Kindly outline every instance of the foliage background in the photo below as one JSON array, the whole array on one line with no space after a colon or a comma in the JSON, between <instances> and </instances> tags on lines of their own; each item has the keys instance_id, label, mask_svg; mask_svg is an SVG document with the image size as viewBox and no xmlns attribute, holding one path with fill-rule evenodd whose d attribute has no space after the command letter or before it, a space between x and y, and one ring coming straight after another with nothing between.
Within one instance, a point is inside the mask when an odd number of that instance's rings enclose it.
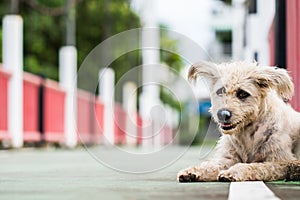
<instances>
[{"instance_id":1,"label":"foliage background","mask_svg":"<svg viewBox=\"0 0 300 200\"><path fill-rule=\"evenodd\" d=\"M23 17L24 25L24 70L51 79L58 80L58 53L60 48L66 44L66 25L67 13L66 0L5 0L0 2L0 15L1 19L7 14L18 14ZM78 53L78 68L93 48L109 37L121 32L135 28L141 28L141 21L137 13L132 10L130 6L130 0L74 0L76 6L68 12L75 11L75 21L76 25L75 38L75 43ZM118 82L123 75L132 68L142 64L142 54L140 50L136 50L120 57L113 62L109 67L114 68L116 75L116 82ZM161 51L161 61L178 72L183 65L180 56L175 54ZM176 49L177 45L177 41L171 38L166 34L162 32L160 42L162 46L166 46L170 49ZM180 109L179 103L173 100L171 96L161 89L161 98L162 102L168 104L177 109ZM116 100L121 102L121 91L116 89ZM92 69L87 76L97 76L98 73ZM141 74L136 74L134 79L139 83L141 80ZM0 26L0 45L2 42L2 23ZM80 88L88 90L89 85L78 85ZM2 47L0 50L0 63L2 60ZM162 25L160 27L166 29L166 26Z\"/></svg>"},{"instance_id":2,"label":"foliage background","mask_svg":"<svg viewBox=\"0 0 300 200\"><path fill-rule=\"evenodd\" d=\"M0 3L0 16L1 20L6 14L18 14L23 17L24 25L24 70L28 72L52 79L58 80L58 53L60 48L66 44L66 21L67 15L66 4L67 0L2 0ZM91 50L106 39L118 33L135 28L141 28L141 21L137 13L132 10L130 6L130 0L75 0L75 17L76 29L75 36L76 40L75 43L78 53L78 61L77 66L79 67ZM142 64L142 51L136 50L120 57L113 62L109 67L114 68L116 75L116 82L118 82L123 75L132 68ZM183 66L183 62L180 55L168 52L160 51L161 62L179 72ZM183 111L182 102L178 102L168 91L161 87L160 94L161 101L165 104L167 104L181 112ZM163 31L160 36L160 45L166 49L172 49L176 52L178 42L167 35L167 31ZM116 90L116 101L122 102L122 96L120 90ZM134 79L139 83L141 80L141 74L136 74ZM2 22L0 25L0 44L2 47ZM89 74L91 77L99 74L95 71L91 70ZM2 60L2 48L0 48L0 63ZM160 28L167 29L166 25L160 25ZM80 88L86 89L84 85L79 85ZM200 124L204 122L201 119Z\"/></svg>"},{"instance_id":3,"label":"foliage background","mask_svg":"<svg viewBox=\"0 0 300 200\"><path fill-rule=\"evenodd\" d=\"M24 22L24 70L36 74L42 74L46 77L51 79L58 80L58 54L59 48L65 44L66 23L65 0L19 0L17 9L11 9L13 1L10 0L0 1L0 16L2 19L5 14L15 13L22 15ZM76 10L76 45L78 49L78 67L80 65L88 53L98 44L110 36L129 29L140 27L140 21L138 16L130 8L129 0L82 0L76 2L75 8ZM0 35L2 32L2 25L0 28Z\"/></svg>"}]
</instances>

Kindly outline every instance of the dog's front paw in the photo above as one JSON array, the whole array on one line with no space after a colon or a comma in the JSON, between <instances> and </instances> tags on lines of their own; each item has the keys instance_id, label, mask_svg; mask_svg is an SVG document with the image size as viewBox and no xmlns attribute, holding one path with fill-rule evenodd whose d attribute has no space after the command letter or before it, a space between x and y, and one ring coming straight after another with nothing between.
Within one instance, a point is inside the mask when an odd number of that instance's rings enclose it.
<instances>
[{"instance_id":1,"label":"dog's front paw","mask_svg":"<svg viewBox=\"0 0 300 200\"><path fill-rule=\"evenodd\" d=\"M218 176L218 180L222 182L230 182L239 181L239 178L237 173L232 172L228 170L223 170L223 172L222 170Z\"/></svg>"},{"instance_id":2,"label":"dog's front paw","mask_svg":"<svg viewBox=\"0 0 300 200\"><path fill-rule=\"evenodd\" d=\"M248 166L244 164L237 164L228 169L220 171L219 175L218 176L218 180L222 182L229 182L240 181L244 181L255 180L255 177L253 177L251 170L249 170Z\"/></svg>"},{"instance_id":3,"label":"dog's front paw","mask_svg":"<svg viewBox=\"0 0 300 200\"><path fill-rule=\"evenodd\" d=\"M190 167L184 170L179 172L177 175L177 180L180 182L200 182L213 181L217 181L217 176L219 173L219 168L214 166L216 165L204 162L199 166Z\"/></svg>"},{"instance_id":4,"label":"dog's front paw","mask_svg":"<svg viewBox=\"0 0 300 200\"><path fill-rule=\"evenodd\" d=\"M177 180L180 182L195 182L206 181L210 181L211 179L211 175L208 171L206 167L203 167L202 165L200 166L193 166L185 169L181 171L177 174ZM216 177L215 175L215 179L216 181Z\"/></svg>"},{"instance_id":5,"label":"dog's front paw","mask_svg":"<svg viewBox=\"0 0 300 200\"><path fill-rule=\"evenodd\" d=\"M186 169L182 171L181 171L177 174L177 178L178 182L194 182L198 180L199 176L199 175L196 170L195 167L191 167Z\"/></svg>"}]
</instances>

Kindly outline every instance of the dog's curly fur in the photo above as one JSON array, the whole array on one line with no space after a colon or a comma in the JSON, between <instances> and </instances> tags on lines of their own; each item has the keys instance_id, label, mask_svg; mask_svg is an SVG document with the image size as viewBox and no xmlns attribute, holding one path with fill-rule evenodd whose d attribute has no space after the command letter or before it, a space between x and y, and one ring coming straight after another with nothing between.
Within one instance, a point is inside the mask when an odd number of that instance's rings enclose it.
<instances>
[{"instance_id":1,"label":"dog's curly fur","mask_svg":"<svg viewBox=\"0 0 300 200\"><path fill-rule=\"evenodd\" d=\"M222 136L217 144L215 153L211 160L206 161L197 166L190 167L178 173L177 178L179 182L202 181L237 181L258 180L267 181L285 179L287 164L291 161L299 159L300 153L300 113L296 112L287 102L292 98L294 89L293 84L286 70L267 66L259 66L254 62L236 62L217 64L209 62L200 62L191 66L188 76L190 80L195 80L200 76L204 76L211 80L211 96L212 106L211 110L212 117L219 127Z\"/></svg>"}]
</instances>

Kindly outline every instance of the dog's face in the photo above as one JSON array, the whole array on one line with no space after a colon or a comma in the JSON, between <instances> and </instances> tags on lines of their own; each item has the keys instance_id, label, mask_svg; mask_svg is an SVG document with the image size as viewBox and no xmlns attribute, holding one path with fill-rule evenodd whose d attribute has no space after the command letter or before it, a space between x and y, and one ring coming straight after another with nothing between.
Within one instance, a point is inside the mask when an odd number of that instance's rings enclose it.
<instances>
[{"instance_id":1,"label":"dog's face","mask_svg":"<svg viewBox=\"0 0 300 200\"><path fill-rule=\"evenodd\" d=\"M278 97L285 101L289 100L293 94L293 83L285 70L272 67L259 67L256 63L238 62L218 64L205 62L193 64L189 72L189 79L195 79L199 76L204 76L211 79L211 99L212 103L211 112L213 118L219 126L220 130L223 134L234 134L243 132L242 130L253 123L260 120L260 118L266 110L266 97L271 92L276 92Z\"/></svg>"}]
</instances>

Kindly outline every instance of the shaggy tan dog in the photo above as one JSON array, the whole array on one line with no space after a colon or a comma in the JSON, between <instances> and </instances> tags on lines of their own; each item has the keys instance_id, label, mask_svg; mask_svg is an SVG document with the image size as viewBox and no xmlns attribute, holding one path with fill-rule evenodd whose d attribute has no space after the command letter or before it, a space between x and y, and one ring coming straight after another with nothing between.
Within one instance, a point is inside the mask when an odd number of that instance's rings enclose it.
<instances>
[{"instance_id":1,"label":"shaggy tan dog","mask_svg":"<svg viewBox=\"0 0 300 200\"><path fill-rule=\"evenodd\" d=\"M293 110L287 102L292 98L294 88L293 84L286 70L273 67L261 66L257 66L257 63L237 62L218 64L207 62L200 62L195 64L191 67L188 75L190 80L194 80L201 76L206 77L211 80L211 98L212 104L211 113L214 120L218 125L222 135L216 147L215 153L211 160L206 161L197 166L190 167L178 173L178 182L205 181L236 181L259 180L267 181L285 179L286 174L287 162L294 160L299 159L300 153L300 114Z\"/></svg>"}]
</instances>

